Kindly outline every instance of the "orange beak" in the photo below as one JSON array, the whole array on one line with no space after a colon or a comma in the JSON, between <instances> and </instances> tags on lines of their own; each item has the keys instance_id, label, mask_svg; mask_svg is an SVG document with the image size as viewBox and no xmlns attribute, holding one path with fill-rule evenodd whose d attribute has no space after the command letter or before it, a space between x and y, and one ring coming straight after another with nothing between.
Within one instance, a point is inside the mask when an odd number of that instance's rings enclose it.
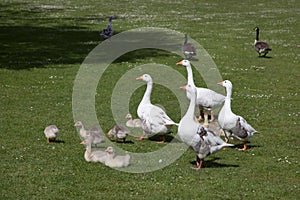
<instances>
[{"instance_id":1,"label":"orange beak","mask_svg":"<svg viewBox=\"0 0 300 200\"><path fill-rule=\"evenodd\" d=\"M135 79L137 80L143 80L143 76L140 76Z\"/></svg>"},{"instance_id":2,"label":"orange beak","mask_svg":"<svg viewBox=\"0 0 300 200\"><path fill-rule=\"evenodd\" d=\"M185 86L181 86L180 89L186 90L186 86L187 88L186 84Z\"/></svg>"},{"instance_id":3,"label":"orange beak","mask_svg":"<svg viewBox=\"0 0 300 200\"><path fill-rule=\"evenodd\" d=\"M219 82L216 84L223 86L223 82Z\"/></svg>"},{"instance_id":4,"label":"orange beak","mask_svg":"<svg viewBox=\"0 0 300 200\"><path fill-rule=\"evenodd\" d=\"M175 64L177 65L182 65L182 61L181 61L177 63Z\"/></svg>"},{"instance_id":5,"label":"orange beak","mask_svg":"<svg viewBox=\"0 0 300 200\"><path fill-rule=\"evenodd\" d=\"M79 144L87 144L85 143L87 142L83 141Z\"/></svg>"}]
</instances>

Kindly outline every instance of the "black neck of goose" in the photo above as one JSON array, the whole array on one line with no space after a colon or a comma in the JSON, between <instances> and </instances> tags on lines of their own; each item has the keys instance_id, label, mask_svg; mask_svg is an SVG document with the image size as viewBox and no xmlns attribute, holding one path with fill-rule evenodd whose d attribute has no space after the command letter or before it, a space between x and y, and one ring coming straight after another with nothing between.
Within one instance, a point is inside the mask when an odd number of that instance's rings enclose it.
<instances>
[{"instance_id":1,"label":"black neck of goose","mask_svg":"<svg viewBox=\"0 0 300 200\"><path fill-rule=\"evenodd\" d=\"M256 40L259 41L259 29L256 29Z\"/></svg>"},{"instance_id":2,"label":"black neck of goose","mask_svg":"<svg viewBox=\"0 0 300 200\"><path fill-rule=\"evenodd\" d=\"M187 39L188 41L187 35L185 35L185 39L184 44L187 44Z\"/></svg>"}]
</instances>

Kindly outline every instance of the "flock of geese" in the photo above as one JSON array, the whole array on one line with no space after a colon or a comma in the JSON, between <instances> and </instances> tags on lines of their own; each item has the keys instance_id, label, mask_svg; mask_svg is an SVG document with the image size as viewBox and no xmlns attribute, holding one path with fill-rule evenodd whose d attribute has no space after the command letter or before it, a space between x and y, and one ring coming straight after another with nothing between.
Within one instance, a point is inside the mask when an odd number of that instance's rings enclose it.
<instances>
[{"instance_id":1,"label":"flock of geese","mask_svg":"<svg viewBox=\"0 0 300 200\"><path fill-rule=\"evenodd\" d=\"M261 41L259 41L259 29L260 28L256 27L254 29L256 32L256 37L254 43L254 47L259 56L266 57L267 53L272 50L269 45L265 42ZM196 56L196 50L192 43L188 43L188 38L186 33L184 43L182 47L182 52L184 55L186 59L190 59L194 56ZM116 18L115 16L110 16L109 18L107 27L102 29L102 30L100 33L100 35L104 40L109 38L113 36L114 31L112 27L112 20Z\"/></svg>"},{"instance_id":2,"label":"flock of geese","mask_svg":"<svg viewBox=\"0 0 300 200\"><path fill-rule=\"evenodd\" d=\"M151 103L151 96L153 85L152 77L148 74L144 74L135 79L146 82L147 86L142 99L139 104L137 110L138 119L133 119L131 114L127 114L125 118L127 119L126 126L116 125L108 132L107 136L117 142L121 139L124 143L130 131L127 127L135 128L140 126L143 130L143 134L135 140L142 140L147 137L151 137L158 134L162 136L160 143L164 143L166 134L168 134L172 126L178 126L177 135L182 141L193 149L196 155L196 162L197 166L195 170L201 169L204 158L224 148L234 146L227 142L234 137L243 142L243 148L238 149L245 151L247 148L247 140L257 132L243 117L232 112L231 108L232 84L228 79L218 83L226 89L226 96L225 96L207 88L197 87L194 83L192 68L190 61L192 57L196 55L196 50L192 44L187 42L187 36L186 34L182 49L185 59L177 63L177 65L185 67L187 71L187 85L180 87L185 91L190 104L185 114L182 118L179 123L174 122L163 109ZM87 130L81 121L78 121L73 125L78 128L80 136L84 140L80 143L86 146L84 157L87 162L100 162L110 167L126 167L130 165L130 154L116 156L114 148L110 146L105 149L105 151L97 150L92 151L92 147L105 141L105 137L98 128L95 127ZM259 41L259 28L256 26L256 37L254 46L259 55L266 56L271 49L267 43ZM50 125L43 130L48 142L55 140L59 131L56 125ZM112 24L113 15L109 20L109 24L107 28L102 30L101 36L107 38L111 37L113 33ZM218 116L217 122L215 122L213 109L222 106ZM195 108L199 109L199 117L196 117ZM221 134L225 136L225 141L221 138ZM201 118L204 117L204 122L200 123ZM211 117L208 121L208 111Z\"/></svg>"},{"instance_id":3,"label":"flock of geese","mask_svg":"<svg viewBox=\"0 0 300 200\"><path fill-rule=\"evenodd\" d=\"M152 77L148 74L144 74L135 79L146 82L147 86L142 99L137 109L137 114L140 119L133 119L130 114L126 114L126 126L116 125L108 132L107 136L114 139L117 142L120 138L124 143L130 131L127 127L141 127L143 131L142 136L136 140L142 140L146 137L151 137L160 133L162 137L161 143L165 142L165 135L169 133L170 127L174 125L179 127L177 134L180 139L194 150L196 154L196 160L197 166L194 170L200 170L203 162L204 158L217 151L225 147L229 147L234 145L227 143L232 136L244 142L244 147L238 150L247 150L246 142L253 134L257 132L242 116L237 115L232 112L231 107L232 83L228 80L217 83L226 88L226 97L209 89L205 88L196 87L193 80L191 64L189 60L183 60L177 64L187 68L188 80L187 85L181 87L186 93L187 98L190 102L188 109L182 118L179 123L174 122L163 109L151 103L151 96L153 85ZM73 125L78 128L81 138L83 138L82 144L86 145L84 157L87 162L100 162L110 167L127 167L130 163L130 154L116 156L113 147L109 146L105 151L98 150L92 151L92 147L105 141L105 136L100 132L99 128L94 127L87 130L81 121L78 121ZM54 124L45 128L44 132L48 143L56 138L59 130ZM211 123L214 121L213 114L213 109L223 105L218 117L218 125ZM196 106L200 108L200 115L204 111L204 122L201 124L196 116L195 111ZM208 120L208 114L205 110L210 111L212 119ZM225 142L221 137L220 130L225 136Z\"/></svg>"}]
</instances>

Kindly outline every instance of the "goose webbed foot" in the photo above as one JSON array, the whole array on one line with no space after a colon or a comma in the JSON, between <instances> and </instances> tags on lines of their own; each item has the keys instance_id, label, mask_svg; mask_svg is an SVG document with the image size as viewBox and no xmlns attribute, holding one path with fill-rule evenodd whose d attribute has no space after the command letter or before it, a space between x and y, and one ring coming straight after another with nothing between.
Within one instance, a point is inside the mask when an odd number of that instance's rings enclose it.
<instances>
[{"instance_id":1,"label":"goose webbed foot","mask_svg":"<svg viewBox=\"0 0 300 200\"><path fill-rule=\"evenodd\" d=\"M211 111L211 120L210 118L209 122L213 122L215 118L214 119L213 111Z\"/></svg>"},{"instance_id":2,"label":"goose webbed foot","mask_svg":"<svg viewBox=\"0 0 300 200\"><path fill-rule=\"evenodd\" d=\"M197 156L196 160L197 166L196 168L192 167L193 170L198 171L201 169L202 165L203 159L201 159Z\"/></svg>"},{"instance_id":3,"label":"goose webbed foot","mask_svg":"<svg viewBox=\"0 0 300 200\"><path fill-rule=\"evenodd\" d=\"M245 151L247 149L247 145L246 142L244 142L243 147L244 148L238 148L239 151Z\"/></svg>"},{"instance_id":4,"label":"goose webbed foot","mask_svg":"<svg viewBox=\"0 0 300 200\"><path fill-rule=\"evenodd\" d=\"M163 135L162 138L162 140L157 142L157 143L162 144L165 142L165 135Z\"/></svg>"},{"instance_id":5,"label":"goose webbed foot","mask_svg":"<svg viewBox=\"0 0 300 200\"><path fill-rule=\"evenodd\" d=\"M146 134L144 133L139 137L141 138L134 139L139 141L144 140Z\"/></svg>"},{"instance_id":6,"label":"goose webbed foot","mask_svg":"<svg viewBox=\"0 0 300 200\"><path fill-rule=\"evenodd\" d=\"M225 142L228 143L229 141L229 140L225 135ZM228 148L224 147L223 146L222 150L226 150Z\"/></svg>"}]
</instances>

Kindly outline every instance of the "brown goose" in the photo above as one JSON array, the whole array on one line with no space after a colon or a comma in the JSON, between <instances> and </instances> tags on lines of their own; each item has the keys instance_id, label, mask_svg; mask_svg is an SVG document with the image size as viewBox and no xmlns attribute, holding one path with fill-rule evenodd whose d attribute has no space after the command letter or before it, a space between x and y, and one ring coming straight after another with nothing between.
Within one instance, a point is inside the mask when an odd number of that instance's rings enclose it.
<instances>
[{"instance_id":1,"label":"brown goose","mask_svg":"<svg viewBox=\"0 0 300 200\"><path fill-rule=\"evenodd\" d=\"M260 57L261 55L262 53L264 58L266 56L268 52L272 50L266 42L260 41L259 40L259 28L257 27L256 26L254 30L256 31L256 38L254 42L254 45L255 49L259 55Z\"/></svg>"},{"instance_id":2,"label":"brown goose","mask_svg":"<svg viewBox=\"0 0 300 200\"><path fill-rule=\"evenodd\" d=\"M194 46L193 45L193 44L187 42L188 40L187 34L185 34L185 39L184 43L182 47L182 52L184 55L186 59L191 59L191 57L196 55L196 50Z\"/></svg>"}]
</instances>

